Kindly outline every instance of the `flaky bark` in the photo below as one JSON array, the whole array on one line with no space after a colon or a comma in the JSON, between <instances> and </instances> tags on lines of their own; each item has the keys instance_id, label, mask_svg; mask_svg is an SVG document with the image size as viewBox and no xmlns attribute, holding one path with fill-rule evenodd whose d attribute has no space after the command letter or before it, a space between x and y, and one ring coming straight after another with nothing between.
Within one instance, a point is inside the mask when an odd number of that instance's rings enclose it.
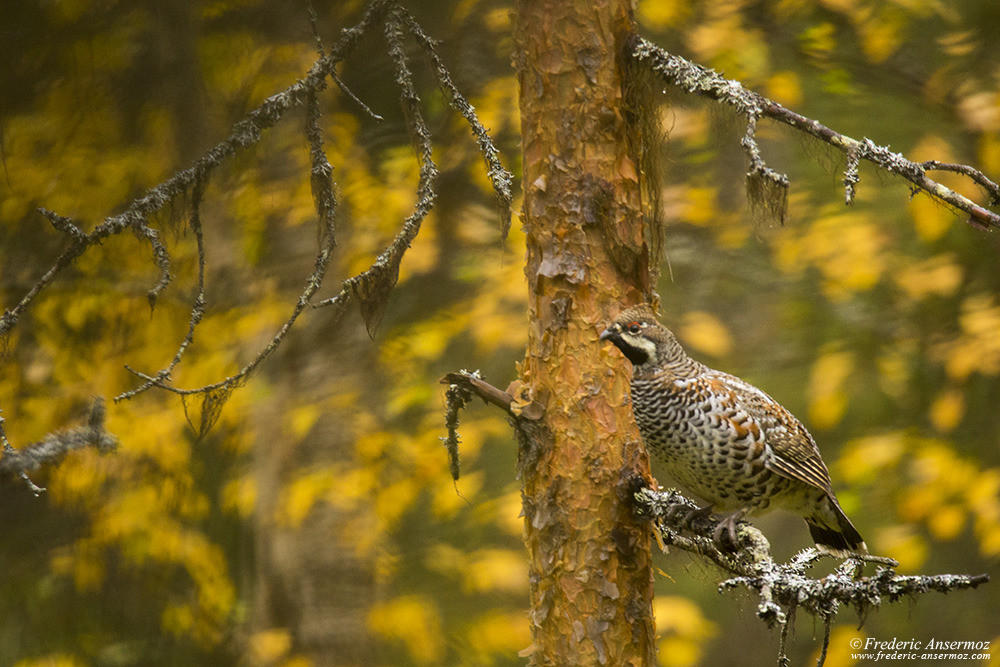
<instances>
[{"instance_id":1,"label":"flaky bark","mask_svg":"<svg viewBox=\"0 0 1000 667\"><path fill-rule=\"evenodd\" d=\"M619 400L628 390L623 364L597 340L606 319L626 305L648 297L651 289L650 246L640 200L639 160L626 97L621 53L633 26L628 0L523 1L518 4L518 66L524 166L524 225L527 235L527 263L530 309L529 342L519 381L512 389L514 413L526 416L537 428L521 429L521 461L526 543L529 550L534 664L652 664L655 656L648 526L634 521L629 508L628 478L648 474L648 462L627 406Z\"/></svg>"}]
</instances>

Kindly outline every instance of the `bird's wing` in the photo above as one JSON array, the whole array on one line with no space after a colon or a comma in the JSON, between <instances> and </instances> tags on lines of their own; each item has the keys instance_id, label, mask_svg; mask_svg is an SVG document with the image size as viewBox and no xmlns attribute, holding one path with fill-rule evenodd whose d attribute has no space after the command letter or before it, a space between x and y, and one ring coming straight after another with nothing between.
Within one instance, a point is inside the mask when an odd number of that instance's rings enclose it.
<instances>
[{"instance_id":1,"label":"bird's wing","mask_svg":"<svg viewBox=\"0 0 1000 667\"><path fill-rule=\"evenodd\" d=\"M758 388L736 377L726 375L725 383L744 403L744 409L757 422L764 434L764 440L772 455L765 457L765 467L782 476L800 481L825 491L833 493L828 470L812 437L803 424L784 407Z\"/></svg>"}]
</instances>

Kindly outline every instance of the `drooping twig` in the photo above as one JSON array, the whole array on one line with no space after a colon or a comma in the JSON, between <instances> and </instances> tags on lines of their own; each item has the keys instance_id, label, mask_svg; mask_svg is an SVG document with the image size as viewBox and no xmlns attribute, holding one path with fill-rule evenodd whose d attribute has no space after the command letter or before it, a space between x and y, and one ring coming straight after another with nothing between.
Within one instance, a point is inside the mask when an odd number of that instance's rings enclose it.
<instances>
[{"instance_id":1,"label":"drooping twig","mask_svg":"<svg viewBox=\"0 0 1000 667\"><path fill-rule=\"evenodd\" d=\"M150 217L181 196L218 166L241 151L257 144L263 132L277 124L287 111L304 103L310 90L321 89L335 66L354 50L360 40L384 14L389 3L384 0L377 0L370 4L363 17L354 27L344 30L340 39L328 55L317 60L303 79L267 99L233 127L230 135L207 152L190 167L175 173L172 177L148 190L121 213L106 219L87 234L74 236L74 242L70 244L13 308L6 310L0 319L0 338L7 334L41 291L53 282L57 276L89 248L105 239L137 226L142 227ZM42 211L48 219L59 218L66 229L69 220L49 211Z\"/></svg>"},{"instance_id":2,"label":"drooping twig","mask_svg":"<svg viewBox=\"0 0 1000 667\"><path fill-rule=\"evenodd\" d=\"M459 420L459 413L473 397L468 389L460 384L450 383L446 393L446 412L445 423L448 436L440 438L448 451L449 467L453 480L457 481L460 476L459 448L460 440L458 432ZM478 371L469 372L462 370L461 375L475 378L479 377Z\"/></svg>"},{"instance_id":3,"label":"drooping twig","mask_svg":"<svg viewBox=\"0 0 1000 667\"><path fill-rule=\"evenodd\" d=\"M366 271L345 281L339 293L315 306L341 306L353 297L358 299L369 333L373 333L379 322L388 292L395 284L402 255L419 230L422 221L433 206L436 195L432 188L438 171L431 158L431 135L420 111L420 99L413 85L409 62L402 41L404 31L414 37L433 66L438 84L446 93L450 104L463 115L472 129L488 167L488 173L496 193L501 217L501 235L506 238L511 216L510 207L512 196L510 187L513 177L499 162L499 151L476 116L474 110L457 89L435 49L434 43L407 12L395 6L386 16L385 34L397 81L401 89L401 100L420 163L420 178L417 189L418 200L413 210L392 242L377 258L374 264Z\"/></svg>"},{"instance_id":4,"label":"drooping twig","mask_svg":"<svg viewBox=\"0 0 1000 667\"><path fill-rule=\"evenodd\" d=\"M465 118L478 143L480 152L486 162L488 175L494 188L501 217L501 236L504 241L509 231L511 220L512 185L513 177L502 165L499 158L499 152L488 132L479 120L474 108L462 94L452 80L450 74L435 49L436 44L422 29L409 14L402 14L406 27L422 49L434 68L439 85L445 93L449 104Z\"/></svg>"},{"instance_id":5,"label":"drooping twig","mask_svg":"<svg viewBox=\"0 0 1000 667\"><path fill-rule=\"evenodd\" d=\"M990 228L1000 226L1000 215L973 202L964 196L927 177L926 172L930 169L948 169L968 176L990 193L992 203L996 205L1000 188L978 170L963 165L950 167L937 162L915 163L885 147L877 145L869 139L856 140L788 109L782 105L742 86L739 82L725 78L716 72L670 53L642 38L635 37L631 51L633 58L648 67L667 83L731 106L751 123L754 118L766 117L804 132L844 152L849 158L848 173L845 179L846 197L849 204L858 180L856 165L858 160L866 160L886 171L898 175L929 195L969 215L968 222L978 228Z\"/></svg>"},{"instance_id":6,"label":"drooping twig","mask_svg":"<svg viewBox=\"0 0 1000 667\"><path fill-rule=\"evenodd\" d=\"M327 52L320 37L316 12L309 1L307 9L319 58L301 80L269 98L233 127L230 135L187 168L149 190L118 215L106 219L87 233L79 223L49 210L40 211L71 242L47 272L28 291L15 306L0 316L0 339L11 330L41 291L88 249L109 237L129 230L150 246L160 278L148 294L151 306L171 282L171 257L158 231L148 222L156 213L179 198L192 195L188 223L196 239L198 251L198 280L187 332L169 363L155 374L125 367L143 382L116 397L116 401L129 399L154 387L181 395L187 411L189 398L201 400L200 434L210 427L231 392L244 383L281 342L308 305L332 305L337 318L352 299L357 301L370 334L377 328L389 294L398 279L401 259L419 231L422 222L434 205L437 168L431 158L431 135L423 114L403 40L408 35L413 38L431 63L435 77L451 105L466 118L481 149L499 202L503 237L510 225L511 175L500 164L496 147L470 105L455 86L435 49L435 44L410 15L392 0L371 0L358 24L343 31L340 38ZM295 107L306 107L306 134L311 156L310 182L319 223L319 244L313 270L289 317L262 350L236 373L216 382L193 388L174 387L172 374L193 342L196 329L206 313L205 288L207 261L201 214L203 198L214 170L243 150L258 143L263 134ZM354 51L360 40L381 25L420 169L416 205L399 230L395 238L368 269L343 281L339 294L318 304L311 301L322 285L334 248L334 215L337 203L332 167L323 148L319 95L331 80L371 118L382 120L349 90L334 69Z\"/></svg>"},{"instance_id":7,"label":"drooping twig","mask_svg":"<svg viewBox=\"0 0 1000 667\"><path fill-rule=\"evenodd\" d=\"M410 216L406 219L390 245L379 255L369 269L345 281L340 293L333 298L320 302L317 306L343 303L350 295L358 300L368 333L372 335L380 322L389 292L396 284L403 255L419 231L422 222L433 207L436 196L433 186L438 172L431 155L432 151L431 136L420 108L420 98L414 86L407 56L402 41L404 21L401 8L395 7L386 16L384 31L390 57L394 65L396 81L400 88L401 101L420 166L420 175L417 190L418 199Z\"/></svg>"}]
</instances>

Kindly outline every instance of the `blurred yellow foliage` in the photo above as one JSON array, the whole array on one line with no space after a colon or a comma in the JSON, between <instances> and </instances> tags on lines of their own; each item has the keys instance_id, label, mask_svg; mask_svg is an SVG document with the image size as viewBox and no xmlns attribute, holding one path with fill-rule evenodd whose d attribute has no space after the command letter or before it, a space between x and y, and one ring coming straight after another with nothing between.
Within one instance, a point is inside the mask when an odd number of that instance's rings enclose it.
<instances>
[{"instance_id":1,"label":"blurred yellow foliage","mask_svg":"<svg viewBox=\"0 0 1000 667\"><path fill-rule=\"evenodd\" d=\"M837 463L837 476L852 484L871 484L876 482L885 471L897 465L906 450L906 442L901 433L887 433L851 440L845 447Z\"/></svg>"},{"instance_id":2,"label":"blurred yellow foliage","mask_svg":"<svg viewBox=\"0 0 1000 667\"><path fill-rule=\"evenodd\" d=\"M732 338L724 324L713 314L702 311L689 311L685 315L677 333L688 347L701 352L716 357L722 357L730 353L732 346Z\"/></svg>"},{"instance_id":3,"label":"blurred yellow foliage","mask_svg":"<svg viewBox=\"0 0 1000 667\"><path fill-rule=\"evenodd\" d=\"M61 654L57 654L42 657L19 660L13 667L84 667L90 663L71 655Z\"/></svg>"},{"instance_id":4,"label":"blurred yellow foliage","mask_svg":"<svg viewBox=\"0 0 1000 667\"><path fill-rule=\"evenodd\" d=\"M441 618L435 600L424 596L406 595L373 606L368 616L367 624L370 631L385 639L402 643L413 660L419 664L434 664L439 662L444 649Z\"/></svg>"},{"instance_id":5,"label":"blurred yellow foliage","mask_svg":"<svg viewBox=\"0 0 1000 667\"><path fill-rule=\"evenodd\" d=\"M251 517L257 506L257 483L253 477L247 476L227 481L222 490L221 505L224 510L245 518Z\"/></svg>"},{"instance_id":6,"label":"blurred yellow foliage","mask_svg":"<svg viewBox=\"0 0 1000 667\"><path fill-rule=\"evenodd\" d=\"M694 601L684 597L665 595L659 595L654 599L653 610L657 632L660 637L659 650L659 664L669 667L685 667L700 664L702 658L704 643L718 632L716 624L705 617L700 608Z\"/></svg>"},{"instance_id":7,"label":"blurred yellow foliage","mask_svg":"<svg viewBox=\"0 0 1000 667\"><path fill-rule=\"evenodd\" d=\"M497 610L484 613L467 623L463 630L468 643L468 652L464 651L465 664L473 665L480 664L491 664L516 654L531 643L531 635L527 614L519 611L505 612Z\"/></svg>"},{"instance_id":8,"label":"blurred yellow foliage","mask_svg":"<svg viewBox=\"0 0 1000 667\"><path fill-rule=\"evenodd\" d=\"M969 296L962 302L960 319L961 333L956 337L937 346L936 351L939 358L943 359L947 373L953 380L962 381L974 373L985 375L1000 375L1000 337L995 335L1000 328L1000 305L996 304L994 296L987 294L974 294Z\"/></svg>"},{"instance_id":9,"label":"blurred yellow foliage","mask_svg":"<svg viewBox=\"0 0 1000 667\"><path fill-rule=\"evenodd\" d=\"M831 428L840 422L846 412L847 404L847 394L845 383L854 370L856 364L854 354L849 350L830 348L823 352L814 363L810 373L809 390L809 422L817 429Z\"/></svg>"},{"instance_id":10,"label":"blurred yellow foliage","mask_svg":"<svg viewBox=\"0 0 1000 667\"><path fill-rule=\"evenodd\" d=\"M906 23L903 14L890 5L886 5L878 9L870 6L859 12L852 15L856 22L860 45L863 52L871 62L876 63L884 62L898 50L902 39L902 32Z\"/></svg>"},{"instance_id":11,"label":"blurred yellow foliage","mask_svg":"<svg viewBox=\"0 0 1000 667\"><path fill-rule=\"evenodd\" d=\"M829 646L823 663L825 667L851 667L859 662L851 655L857 653L856 645L852 645L851 641L860 638L863 642L867 637L867 633L861 629L850 625L837 625L831 628ZM818 648L810 659L815 663L820 657Z\"/></svg>"},{"instance_id":12,"label":"blurred yellow foliage","mask_svg":"<svg viewBox=\"0 0 1000 667\"><path fill-rule=\"evenodd\" d=\"M829 212L803 227L783 227L775 236L776 264L789 274L801 274L806 268L813 266L819 269L824 279L823 286L825 296L831 301L842 302L858 292L870 289L878 282L886 268L887 262L882 235L869 217L854 211L837 213Z\"/></svg>"},{"instance_id":13,"label":"blurred yellow foliage","mask_svg":"<svg viewBox=\"0 0 1000 667\"><path fill-rule=\"evenodd\" d=\"M284 487L277 517L279 523L293 528L299 527L315 504L326 495L335 482L335 472L327 467L299 476L290 483Z\"/></svg>"},{"instance_id":14,"label":"blurred yellow foliage","mask_svg":"<svg viewBox=\"0 0 1000 667\"><path fill-rule=\"evenodd\" d=\"M531 641L525 613L526 563L517 541L524 527L510 427L476 402L463 413L460 496L451 481L443 448L441 372L482 362L498 386L525 340L524 230L515 222L506 246L500 243L490 184L466 130L433 94L423 100L436 140L453 132L464 140L436 145L435 156L450 185L462 178L475 187L445 193L403 262L398 285L377 338L377 366L346 370L331 383L330 401L291 400L277 430L291 452L334 412L349 447L334 461L294 460L274 490L260 485L256 457L253 409L272 395L269 373L281 374L295 350L232 396L213 432L196 441L175 398L150 394L110 409L109 429L123 438L114 456L75 452L45 480L52 506L79 517L78 532L40 558L82 609L111 584L137 591L155 628L218 653L234 635L249 638L246 659L303 667L308 659L291 655L292 629L246 630L247 572L229 543L261 521L303 530L322 508L343 511L336 542L364 555L388 601L372 608L367 628L420 664L486 664L507 660ZM807 391L812 426L860 433L830 462L862 510L873 551L894 556L913 572L943 543L971 534L982 556L1000 556L1000 471L974 458L993 451L967 433L996 430L985 409L1000 371L1000 309L990 256L955 230L955 214L920 194L901 207L898 187L877 203L873 182L853 209L844 209L836 191L817 205L786 135L761 134L766 160L792 177L790 222L753 237L738 195L743 157L720 148L723 123L705 103L671 91L663 115L671 175L662 199L665 216L692 226L666 232L679 279L665 288L699 298L678 313L679 333L694 350L717 357L734 354L733 338L708 301L717 258L741 267L730 283L777 275L781 289L752 301L833 343L814 351ZM71 35L60 28L49 45L54 58L83 63L83 83L52 75L17 98L17 111L3 116L2 236L49 251L62 241L33 211L40 204L76 219L86 229L181 165L187 130L201 143L226 135L229 120L301 76L316 57L314 46L277 27L272 40L237 19L261 9L244 0L195 8L191 59L206 105L199 116L226 119L218 128L187 126L200 101L165 85L169 105L153 93L122 103L134 57L154 58L163 45L147 36L161 19L137 6L127 21L101 15L101 34L58 48ZM743 0L710 3L641 1L636 13L647 29L673 31L670 41L788 105L815 104L818 118L836 127L870 96L889 120L862 117L854 128L887 132L913 158L969 162L970 141L986 174L1000 171L996 82L977 74L987 52L981 30L939 0L779 2L761 9ZM144 294L157 281L148 246L127 238L108 239L75 263L76 276L56 282L6 344L0 388L8 434L18 443L33 441L79 415L92 394L111 396L137 385L122 363L153 373L167 362L186 332L197 250L183 203L150 222L170 245L175 279L151 315ZM287 317L304 276L267 263L313 254L309 154L298 118L267 133L262 144L216 176L201 211L210 234L209 310L185 362L172 373L179 387L217 381L243 364ZM327 286L368 266L411 212L419 169L402 127L378 91L358 90L388 121L376 126L332 88L322 102L325 145L338 184L338 251ZM891 94L881 99L837 62L855 43L869 63L895 62L911 35L927 35L920 21L949 14L944 38L919 41L929 67L920 93L975 133L921 135L909 125L919 109ZM664 665L699 664L712 636L725 636L693 600L668 595L655 600ZM515 166L519 108L504 35L465 64L502 52L501 77L476 81L472 100L485 127L515 148L504 160ZM86 32L92 3L75 1L46 4L46 20ZM509 30L509 10L463 0L451 19L479 17L492 33ZM41 262L4 272L4 305L37 275ZM837 627L826 664L850 664L842 651L856 631ZM74 665L94 662L55 652L17 665ZM867 358L877 359L878 389L856 386ZM849 336L889 330L898 320L901 329L864 349ZM320 29L363 3L335 2ZM895 410L914 430L882 432ZM46 50L26 55L46 71L56 66ZM429 593L428 577L455 583L443 595ZM98 631L119 643L128 629L101 626ZM82 648L99 635L80 623ZM447 287L429 297L424 277ZM768 364L781 368L782 353L769 350ZM161 73L184 64L180 49ZM963 179L938 172L932 175L953 186ZM791 67L805 53L812 69ZM180 123L170 104L185 107ZM942 438L920 437L931 426ZM188 401L197 425L197 401Z\"/></svg>"},{"instance_id":15,"label":"blurred yellow foliage","mask_svg":"<svg viewBox=\"0 0 1000 667\"><path fill-rule=\"evenodd\" d=\"M909 261L906 265L899 268L893 275L898 286L910 299L919 300L932 296L949 296L955 293L964 278L964 271L952 253L945 253L923 261ZM913 198L911 204L915 201L920 198ZM949 227L952 221L946 220Z\"/></svg>"},{"instance_id":16,"label":"blurred yellow foliage","mask_svg":"<svg viewBox=\"0 0 1000 667\"><path fill-rule=\"evenodd\" d=\"M955 387L951 387L941 391L930 406L929 415L931 422L938 431L945 433L955 429L961 421L965 410L965 392Z\"/></svg>"},{"instance_id":17,"label":"blurred yellow foliage","mask_svg":"<svg viewBox=\"0 0 1000 667\"><path fill-rule=\"evenodd\" d=\"M292 638L290 632L285 628L273 628L256 632L250 636L249 642L252 659L258 664L272 664L287 656L292 647Z\"/></svg>"},{"instance_id":18,"label":"blurred yellow foliage","mask_svg":"<svg viewBox=\"0 0 1000 667\"><path fill-rule=\"evenodd\" d=\"M924 523L937 541L951 541L961 536L969 517L981 552L988 556L1000 553L1000 468L979 468L976 462L956 454L952 444L944 440L917 437L903 432L892 432L850 441L837 464L838 474L853 485L865 484L874 486L894 499L898 517L905 524L887 527L880 535L879 549L906 563L911 571L919 567L927 557L928 543L913 528Z\"/></svg>"},{"instance_id":19,"label":"blurred yellow foliage","mask_svg":"<svg viewBox=\"0 0 1000 667\"><path fill-rule=\"evenodd\" d=\"M919 194L909 199L907 206L915 228L920 238L926 242L931 242L938 239L952 227L952 217L946 209L928 197Z\"/></svg>"},{"instance_id":20,"label":"blurred yellow foliage","mask_svg":"<svg viewBox=\"0 0 1000 667\"><path fill-rule=\"evenodd\" d=\"M472 594L493 591L502 591L520 594L527 593L527 562L522 552L502 549L481 549L467 553L448 544L440 543L429 550L426 559L426 565L429 569L460 579L463 591Z\"/></svg>"},{"instance_id":21,"label":"blurred yellow foliage","mask_svg":"<svg viewBox=\"0 0 1000 667\"><path fill-rule=\"evenodd\" d=\"M879 530L874 541L873 553L889 555L899 562L898 571L906 573L918 573L927 559L929 548L926 540L915 531L912 527L903 525L885 527Z\"/></svg>"},{"instance_id":22,"label":"blurred yellow foliage","mask_svg":"<svg viewBox=\"0 0 1000 667\"><path fill-rule=\"evenodd\" d=\"M642 0L638 3L637 18L640 24L647 28L658 31L666 30L676 25L690 13L691 9L687 0L672 0L668 2L657 0Z\"/></svg>"},{"instance_id":23,"label":"blurred yellow foliage","mask_svg":"<svg viewBox=\"0 0 1000 667\"><path fill-rule=\"evenodd\" d=\"M982 168L985 173L1000 173L1000 131L994 131L981 134L978 139L978 157L977 162L982 165Z\"/></svg>"},{"instance_id":24,"label":"blurred yellow foliage","mask_svg":"<svg viewBox=\"0 0 1000 667\"><path fill-rule=\"evenodd\" d=\"M717 215L715 202L717 193L713 187L689 187L685 192L685 207L683 211L683 219L688 223L701 226L709 225Z\"/></svg>"},{"instance_id":25,"label":"blurred yellow foliage","mask_svg":"<svg viewBox=\"0 0 1000 667\"><path fill-rule=\"evenodd\" d=\"M794 71L781 71L774 74L768 79L767 86L767 95L782 104L789 107L794 107L800 104L802 100L803 93L799 77Z\"/></svg>"}]
</instances>

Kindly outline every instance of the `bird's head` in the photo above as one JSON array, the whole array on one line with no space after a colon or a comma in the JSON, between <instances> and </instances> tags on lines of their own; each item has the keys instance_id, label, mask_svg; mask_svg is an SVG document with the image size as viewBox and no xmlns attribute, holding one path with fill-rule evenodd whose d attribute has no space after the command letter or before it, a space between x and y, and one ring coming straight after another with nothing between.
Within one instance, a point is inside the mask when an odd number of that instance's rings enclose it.
<instances>
[{"instance_id":1,"label":"bird's head","mask_svg":"<svg viewBox=\"0 0 1000 667\"><path fill-rule=\"evenodd\" d=\"M651 306L643 303L623 310L608 327L600 335L600 340L610 340L630 360L634 367L666 363L684 354L671 331L659 323Z\"/></svg>"}]
</instances>

